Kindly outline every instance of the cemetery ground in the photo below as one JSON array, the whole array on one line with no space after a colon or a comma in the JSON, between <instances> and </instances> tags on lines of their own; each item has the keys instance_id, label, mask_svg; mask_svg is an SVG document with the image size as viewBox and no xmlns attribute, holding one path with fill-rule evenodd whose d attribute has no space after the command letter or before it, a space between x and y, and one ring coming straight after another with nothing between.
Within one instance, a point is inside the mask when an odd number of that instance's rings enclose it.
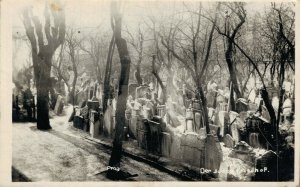
<instances>
[{"instance_id":1,"label":"cemetery ground","mask_svg":"<svg viewBox=\"0 0 300 187\"><path fill-rule=\"evenodd\" d=\"M104 181L109 180L100 172L105 170L110 156L110 151L105 147L87 140L85 137L85 133L75 129L67 122L69 115L65 114L62 116L53 116L50 121L53 129L49 131L40 131L36 129L36 123L13 123L13 157L12 161L14 170L20 172L25 180L36 181ZM178 179L164 172L162 172L142 162L138 162L124 155L122 164L124 168L128 173L138 175L128 180L149 181L156 180L173 181ZM68 106L65 110L67 114L72 111L72 107ZM16 180L20 179L12 179Z\"/></svg>"},{"instance_id":2,"label":"cemetery ground","mask_svg":"<svg viewBox=\"0 0 300 187\"><path fill-rule=\"evenodd\" d=\"M68 122L68 118L73 110L72 105L66 106L62 115L58 116L51 112L51 120L52 130L48 131L40 131L36 129L35 123L25 122L13 123L13 158L12 162L13 166L13 170L12 181L105 181L110 180L104 175L111 152L112 139L102 137L96 139L91 137L88 133L73 127L72 122ZM229 157L230 149L225 146L221 142L223 157L217 177L212 178L206 175L204 168L198 168L199 172L196 172L187 166L172 162L164 157L158 157L152 156L138 149L135 141L124 141L124 155L122 159L122 170L133 176L124 180L143 181L163 181L186 180L212 180L216 181L221 180L230 180L249 181L254 174L250 167L241 160L236 158ZM261 154L263 150L257 150L257 154Z\"/></svg>"}]
</instances>

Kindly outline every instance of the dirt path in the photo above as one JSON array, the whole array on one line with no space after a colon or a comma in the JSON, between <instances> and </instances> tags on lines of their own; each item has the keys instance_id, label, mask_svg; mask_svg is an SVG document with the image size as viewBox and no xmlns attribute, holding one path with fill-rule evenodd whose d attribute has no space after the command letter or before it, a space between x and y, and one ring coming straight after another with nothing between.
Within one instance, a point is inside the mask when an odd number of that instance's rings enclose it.
<instances>
[{"instance_id":1,"label":"dirt path","mask_svg":"<svg viewBox=\"0 0 300 187\"><path fill-rule=\"evenodd\" d=\"M108 180L102 175L97 174L106 167L110 156L110 150L98 144L86 141L84 138L86 134L72 128L70 123L67 123L68 115L60 117L58 116L51 119L51 124L54 130L46 131L41 131L37 130L34 123L13 123L13 157L12 162L14 167L16 168L33 181L99 181ZM133 178L134 180L141 181L172 181L178 179L151 167L144 163L139 162L123 156L122 161L122 167L128 172L132 174L137 174L138 176Z\"/></svg>"}]
</instances>

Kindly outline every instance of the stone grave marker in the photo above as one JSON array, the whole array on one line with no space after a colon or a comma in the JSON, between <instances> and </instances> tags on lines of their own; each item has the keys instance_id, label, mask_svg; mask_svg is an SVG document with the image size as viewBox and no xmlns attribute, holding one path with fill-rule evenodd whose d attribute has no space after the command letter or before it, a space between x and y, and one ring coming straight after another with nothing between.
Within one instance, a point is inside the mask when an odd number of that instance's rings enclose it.
<instances>
[{"instance_id":1,"label":"stone grave marker","mask_svg":"<svg viewBox=\"0 0 300 187\"><path fill-rule=\"evenodd\" d=\"M191 132L187 132L189 133L184 133L182 137L181 138L181 144L183 156L183 158L182 156L183 162L187 163L196 167L203 167L205 159L204 153L205 139L200 139L200 138L197 133Z\"/></svg>"},{"instance_id":2,"label":"stone grave marker","mask_svg":"<svg viewBox=\"0 0 300 187\"><path fill-rule=\"evenodd\" d=\"M226 147L230 148L234 148L235 142L235 141L232 137L231 135L227 134L226 134L223 140L224 143Z\"/></svg>"},{"instance_id":3,"label":"stone grave marker","mask_svg":"<svg viewBox=\"0 0 300 187\"><path fill-rule=\"evenodd\" d=\"M135 83L131 83L130 85L129 83L128 90L128 95L131 95L133 98L134 100L136 97L136 90L138 86L139 85Z\"/></svg>"},{"instance_id":4,"label":"stone grave marker","mask_svg":"<svg viewBox=\"0 0 300 187\"><path fill-rule=\"evenodd\" d=\"M64 103L63 97L60 95L58 95L54 110L54 113L57 115L61 115L63 111Z\"/></svg>"}]
</instances>

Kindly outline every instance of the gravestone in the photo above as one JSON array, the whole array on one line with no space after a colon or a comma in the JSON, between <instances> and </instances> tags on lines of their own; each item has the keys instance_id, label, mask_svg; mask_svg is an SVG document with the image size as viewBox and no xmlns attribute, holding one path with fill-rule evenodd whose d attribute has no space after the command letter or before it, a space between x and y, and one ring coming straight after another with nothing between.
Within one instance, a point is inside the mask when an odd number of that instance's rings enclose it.
<instances>
[{"instance_id":1,"label":"gravestone","mask_svg":"<svg viewBox=\"0 0 300 187\"><path fill-rule=\"evenodd\" d=\"M91 137L94 137L92 138L98 137L99 133L100 122L99 121L99 113L94 110L91 110L90 115L90 131Z\"/></svg>"},{"instance_id":2,"label":"gravestone","mask_svg":"<svg viewBox=\"0 0 300 187\"><path fill-rule=\"evenodd\" d=\"M63 111L64 103L63 97L60 95L58 95L54 110L54 113L57 115L61 115Z\"/></svg>"},{"instance_id":3,"label":"gravestone","mask_svg":"<svg viewBox=\"0 0 300 187\"><path fill-rule=\"evenodd\" d=\"M226 147L230 148L234 148L235 142L235 141L232 137L231 135L227 134L226 134L223 140L224 143Z\"/></svg>"},{"instance_id":4,"label":"gravestone","mask_svg":"<svg viewBox=\"0 0 300 187\"><path fill-rule=\"evenodd\" d=\"M213 91L209 92L208 91L207 98L207 107L212 108L214 108L214 104L216 97L216 92L211 92Z\"/></svg>"},{"instance_id":5,"label":"gravestone","mask_svg":"<svg viewBox=\"0 0 300 187\"><path fill-rule=\"evenodd\" d=\"M171 137L170 133L164 132L162 132L162 136L161 147L162 155L166 157L170 157L171 141Z\"/></svg>"},{"instance_id":6,"label":"gravestone","mask_svg":"<svg viewBox=\"0 0 300 187\"><path fill-rule=\"evenodd\" d=\"M136 97L134 98L138 99L136 98L141 98L145 97L147 92L149 91L149 87L147 86L143 86L145 85L141 86L140 86L136 88L136 94L135 92Z\"/></svg>"},{"instance_id":7,"label":"gravestone","mask_svg":"<svg viewBox=\"0 0 300 187\"><path fill-rule=\"evenodd\" d=\"M229 116L228 112L224 111L219 111L216 116L215 124L219 126L220 128L219 135L220 137L224 137L228 130L228 127L227 127L229 120Z\"/></svg>"},{"instance_id":8,"label":"gravestone","mask_svg":"<svg viewBox=\"0 0 300 187\"><path fill-rule=\"evenodd\" d=\"M194 115L194 117L195 127L196 131L201 130L199 129L203 128L203 125L202 116L200 112L196 112Z\"/></svg>"},{"instance_id":9,"label":"gravestone","mask_svg":"<svg viewBox=\"0 0 300 187\"><path fill-rule=\"evenodd\" d=\"M136 96L136 90L138 86L139 85L135 83L131 83L130 85L129 83L128 90L128 95L131 95L135 100Z\"/></svg>"},{"instance_id":10,"label":"gravestone","mask_svg":"<svg viewBox=\"0 0 300 187\"><path fill-rule=\"evenodd\" d=\"M139 110L134 108L130 111L132 112L131 117L131 119L129 125L129 135L134 138L137 138L137 123L139 116Z\"/></svg>"},{"instance_id":11,"label":"gravestone","mask_svg":"<svg viewBox=\"0 0 300 187\"><path fill-rule=\"evenodd\" d=\"M197 133L191 132L187 132L189 133L184 133L181 138L181 144L183 156L182 157L183 162L184 162L196 167L203 167L205 159L204 153L205 139L200 139L200 138Z\"/></svg>"},{"instance_id":12,"label":"gravestone","mask_svg":"<svg viewBox=\"0 0 300 187\"><path fill-rule=\"evenodd\" d=\"M147 142L147 148L149 152L154 154L157 155L161 155L161 131L162 133L161 125L160 123L150 120L148 120L149 129L148 133Z\"/></svg>"},{"instance_id":13,"label":"gravestone","mask_svg":"<svg viewBox=\"0 0 300 187\"><path fill-rule=\"evenodd\" d=\"M254 133L250 133L249 136L249 145L255 148L260 148L261 146L259 140L259 133L258 133L252 132Z\"/></svg>"},{"instance_id":14,"label":"gravestone","mask_svg":"<svg viewBox=\"0 0 300 187\"><path fill-rule=\"evenodd\" d=\"M147 141L149 137L148 136L149 126L148 121L149 120L145 119L138 118L137 123L137 136L138 146L143 149L148 150L148 146Z\"/></svg>"},{"instance_id":15,"label":"gravestone","mask_svg":"<svg viewBox=\"0 0 300 187\"><path fill-rule=\"evenodd\" d=\"M73 121L73 126L76 128L83 130L84 128L84 121L82 116L76 116L75 114Z\"/></svg>"},{"instance_id":16,"label":"gravestone","mask_svg":"<svg viewBox=\"0 0 300 187\"><path fill-rule=\"evenodd\" d=\"M215 170L219 170L221 163L223 159L223 155L222 150L220 143L215 139L218 139L214 136L210 134L208 134L205 140L204 151L203 149L204 155L204 165L200 167L205 167L203 168L207 169L214 171Z\"/></svg>"},{"instance_id":17,"label":"gravestone","mask_svg":"<svg viewBox=\"0 0 300 187\"><path fill-rule=\"evenodd\" d=\"M171 158L176 161L181 161L182 159L183 152L181 151L183 150L181 146L181 140L182 134L180 134L178 133L174 134L171 140L170 155Z\"/></svg>"},{"instance_id":18,"label":"gravestone","mask_svg":"<svg viewBox=\"0 0 300 187\"><path fill-rule=\"evenodd\" d=\"M164 105L159 105L157 106L158 114L160 117L164 117L166 113L166 106Z\"/></svg>"},{"instance_id":19,"label":"gravestone","mask_svg":"<svg viewBox=\"0 0 300 187\"><path fill-rule=\"evenodd\" d=\"M248 106L248 110L251 111L255 111L259 108L258 107L255 103L249 103Z\"/></svg>"},{"instance_id":20,"label":"gravestone","mask_svg":"<svg viewBox=\"0 0 300 187\"><path fill-rule=\"evenodd\" d=\"M242 111L244 112L240 112L239 115L242 122L244 122L248 116L247 113L247 111Z\"/></svg>"},{"instance_id":21,"label":"gravestone","mask_svg":"<svg viewBox=\"0 0 300 187\"><path fill-rule=\"evenodd\" d=\"M239 125L238 123L240 122L239 118L239 114L235 112L231 111L229 113L230 120L230 124L231 124L229 128L230 128L229 130L232 137L235 141L235 142L239 142L240 141L240 137L238 129L238 125Z\"/></svg>"},{"instance_id":22,"label":"gravestone","mask_svg":"<svg viewBox=\"0 0 300 187\"><path fill-rule=\"evenodd\" d=\"M211 124L209 125L210 127L210 133L215 136L217 136L218 130L219 132L220 127L216 125Z\"/></svg>"},{"instance_id":23,"label":"gravestone","mask_svg":"<svg viewBox=\"0 0 300 187\"><path fill-rule=\"evenodd\" d=\"M242 141L240 141L235 145L233 150L232 150L228 156L233 158L237 158L243 161L254 164L255 160L255 153L253 152L253 148L249 146L246 142Z\"/></svg>"},{"instance_id":24,"label":"gravestone","mask_svg":"<svg viewBox=\"0 0 300 187\"><path fill-rule=\"evenodd\" d=\"M208 108L208 116L211 120L213 116L214 115L215 109L213 108Z\"/></svg>"}]
</instances>

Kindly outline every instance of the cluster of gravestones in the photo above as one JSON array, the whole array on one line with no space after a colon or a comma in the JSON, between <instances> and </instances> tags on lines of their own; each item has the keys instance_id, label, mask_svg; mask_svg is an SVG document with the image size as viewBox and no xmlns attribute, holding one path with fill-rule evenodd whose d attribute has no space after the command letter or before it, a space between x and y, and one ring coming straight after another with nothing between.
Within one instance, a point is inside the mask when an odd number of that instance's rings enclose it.
<instances>
[{"instance_id":1,"label":"cluster of gravestones","mask_svg":"<svg viewBox=\"0 0 300 187\"><path fill-rule=\"evenodd\" d=\"M104 132L103 117L102 106L100 101L101 93L100 95L101 90L100 85L96 83L90 83L92 84L86 86L85 88L80 91L76 93L76 96L74 102L74 110L69 120L69 121L73 121L73 126L76 128L89 132L92 137L97 137L102 133Z\"/></svg>"},{"instance_id":2,"label":"cluster of gravestones","mask_svg":"<svg viewBox=\"0 0 300 187\"><path fill-rule=\"evenodd\" d=\"M12 118L13 122L22 121L32 121L36 120L36 110L35 99L33 95L30 90L31 89L27 89L27 90L18 92L13 94L12 103L13 101L12 108Z\"/></svg>"},{"instance_id":3,"label":"cluster of gravestones","mask_svg":"<svg viewBox=\"0 0 300 187\"><path fill-rule=\"evenodd\" d=\"M218 169L222 160L222 152L216 136L212 135L206 135L205 129L203 123L202 114L200 108L200 104L198 100L190 100L190 106L186 111L186 120L184 133L174 133L167 128L167 124L172 123L170 118L165 118L168 114L166 105L162 105L151 102L151 97L147 98L150 94L147 86L142 86L138 87L130 84L129 89L129 94L135 98L131 100L132 107L127 108L127 113L129 134L132 138L137 140L139 147L149 153L154 155L166 157L172 160L191 165L189 166L206 168L211 170ZM176 111L176 107L174 107L175 113L181 113Z\"/></svg>"}]
</instances>

